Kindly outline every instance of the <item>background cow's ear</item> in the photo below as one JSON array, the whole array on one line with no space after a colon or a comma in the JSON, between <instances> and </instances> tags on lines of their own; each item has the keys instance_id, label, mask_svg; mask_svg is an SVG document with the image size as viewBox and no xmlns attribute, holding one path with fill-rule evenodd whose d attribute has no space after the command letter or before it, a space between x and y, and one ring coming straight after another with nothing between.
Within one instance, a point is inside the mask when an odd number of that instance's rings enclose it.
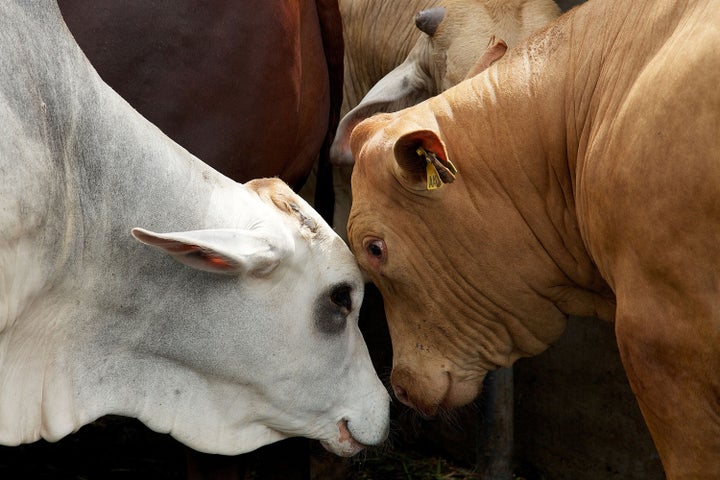
<instances>
[{"instance_id":1,"label":"background cow's ear","mask_svg":"<svg viewBox=\"0 0 720 480\"><path fill-rule=\"evenodd\" d=\"M410 190L434 190L454 181L457 170L448 157L444 143L433 130L416 130L401 136L394 145L394 154L396 161L396 170L400 179Z\"/></svg>"},{"instance_id":2,"label":"background cow's ear","mask_svg":"<svg viewBox=\"0 0 720 480\"><path fill-rule=\"evenodd\" d=\"M265 232L255 230L233 229L220 229L179 232L159 234L140 228L134 228L131 233L138 241L165 251L179 262L200 270L229 274L248 274L258 277L266 276L276 267L289 251L289 244L281 237L269 235Z\"/></svg>"},{"instance_id":3,"label":"background cow's ear","mask_svg":"<svg viewBox=\"0 0 720 480\"><path fill-rule=\"evenodd\" d=\"M350 146L350 139L353 129L362 121L378 113L385 112L395 112L419 103L431 97L436 89L433 79L424 68L420 68L421 62L417 57L422 49L416 46L405 61L377 82L357 106L347 113L341 120L336 131L336 136L330 149L330 161L336 165L353 165L354 161Z\"/></svg>"}]
</instances>

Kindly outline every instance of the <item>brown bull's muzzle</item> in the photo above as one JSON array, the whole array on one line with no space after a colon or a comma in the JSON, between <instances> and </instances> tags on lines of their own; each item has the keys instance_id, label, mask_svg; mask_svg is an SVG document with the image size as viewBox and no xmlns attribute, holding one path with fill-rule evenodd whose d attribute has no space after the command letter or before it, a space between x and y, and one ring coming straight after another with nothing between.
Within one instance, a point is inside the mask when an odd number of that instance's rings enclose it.
<instances>
[{"instance_id":1,"label":"brown bull's muzzle","mask_svg":"<svg viewBox=\"0 0 720 480\"><path fill-rule=\"evenodd\" d=\"M478 396L482 383L482 379L475 381L460 380L449 371L441 368L428 368L416 371L408 365L398 363L393 369L391 376L391 383L396 398L402 403L414 409L424 416L429 417L435 416L440 408L449 409L462 406L471 402Z\"/></svg>"}]
</instances>

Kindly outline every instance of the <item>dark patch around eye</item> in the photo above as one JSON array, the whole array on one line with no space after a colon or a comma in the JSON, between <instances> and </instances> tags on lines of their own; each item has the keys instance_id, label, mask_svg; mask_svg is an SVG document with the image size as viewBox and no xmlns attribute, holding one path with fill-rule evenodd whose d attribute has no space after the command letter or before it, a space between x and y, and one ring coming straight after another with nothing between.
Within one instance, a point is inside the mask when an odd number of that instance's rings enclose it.
<instances>
[{"instance_id":1,"label":"dark patch around eye","mask_svg":"<svg viewBox=\"0 0 720 480\"><path fill-rule=\"evenodd\" d=\"M321 332L329 334L336 334L342 332L345 328L347 321L347 317L352 310L352 287L348 284L342 283L334 286L322 294L316 299L314 312L316 326Z\"/></svg>"},{"instance_id":2,"label":"dark patch around eye","mask_svg":"<svg viewBox=\"0 0 720 480\"><path fill-rule=\"evenodd\" d=\"M345 310L348 315L352 307L352 301L351 296L352 290L349 285L342 285L334 289L333 289L330 295L331 301L337 306L341 308L341 310Z\"/></svg>"}]
</instances>

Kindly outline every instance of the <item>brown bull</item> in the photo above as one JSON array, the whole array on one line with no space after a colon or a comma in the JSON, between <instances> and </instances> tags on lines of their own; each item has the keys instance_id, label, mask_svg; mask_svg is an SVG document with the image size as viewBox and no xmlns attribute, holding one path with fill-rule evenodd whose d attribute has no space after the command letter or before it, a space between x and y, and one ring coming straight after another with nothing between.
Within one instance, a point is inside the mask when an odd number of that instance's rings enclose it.
<instances>
[{"instance_id":1,"label":"brown bull","mask_svg":"<svg viewBox=\"0 0 720 480\"><path fill-rule=\"evenodd\" d=\"M569 315L594 316L614 323L623 364L669 478L720 478L720 109L720 11L714 1L642 1L606 0L590 2L572 11L481 74L417 106L368 119L353 131L352 146L356 163L352 179L353 203L348 226L349 240L360 264L382 291L394 350L393 386L399 399L427 414L473 400L487 372L543 351L562 334Z\"/></svg>"}]
</instances>

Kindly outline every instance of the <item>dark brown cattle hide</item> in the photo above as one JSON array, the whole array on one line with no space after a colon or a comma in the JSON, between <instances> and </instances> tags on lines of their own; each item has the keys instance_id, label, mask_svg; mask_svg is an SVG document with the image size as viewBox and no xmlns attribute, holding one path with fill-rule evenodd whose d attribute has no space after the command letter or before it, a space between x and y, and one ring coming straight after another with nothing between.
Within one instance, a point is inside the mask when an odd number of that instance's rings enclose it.
<instances>
[{"instance_id":1,"label":"dark brown cattle hide","mask_svg":"<svg viewBox=\"0 0 720 480\"><path fill-rule=\"evenodd\" d=\"M103 79L142 114L188 150L229 177L242 183L253 178L279 176L297 190L304 183L330 129L335 130L342 94L342 29L337 0L269 1L223 1L210 3L198 0L112 0L91 4L84 0L60 0L59 4L70 30Z\"/></svg>"}]
</instances>

